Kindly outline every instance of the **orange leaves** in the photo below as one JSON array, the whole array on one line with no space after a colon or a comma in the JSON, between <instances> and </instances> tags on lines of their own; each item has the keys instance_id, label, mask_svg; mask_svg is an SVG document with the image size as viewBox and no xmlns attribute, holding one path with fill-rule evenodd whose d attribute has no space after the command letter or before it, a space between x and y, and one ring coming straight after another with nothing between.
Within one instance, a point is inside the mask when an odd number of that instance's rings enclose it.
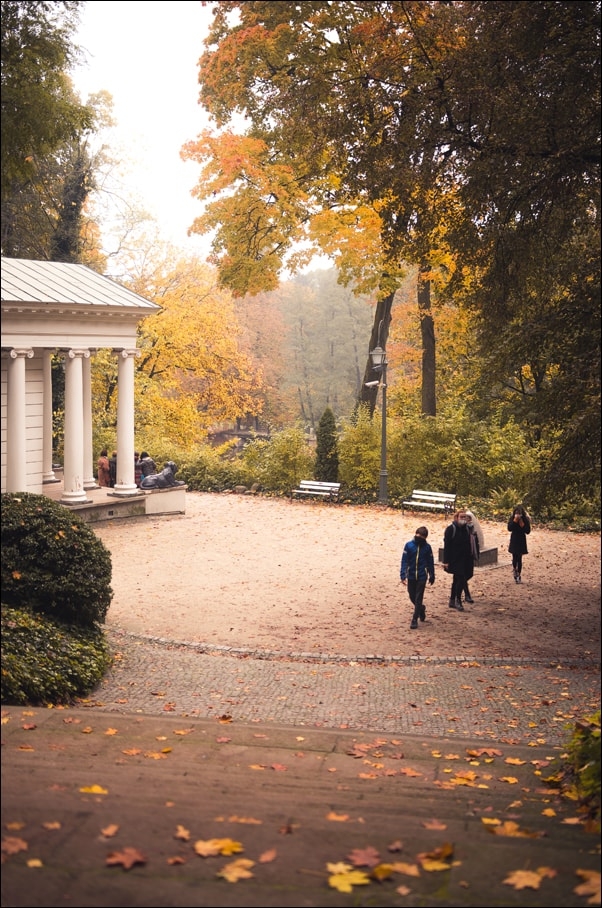
<instances>
[{"instance_id":1,"label":"orange leaves","mask_svg":"<svg viewBox=\"0 0 602 908\"><path fill-rule=\"evenodd\" d=\"M496 835L512 837L527 838L538 838L543 837L546 833L536 832L532 832L520 828L518 823L509 820L502 822L486 818L482 818L482 822L487 826L488 831Z\"/></svg>"},{"instance_id":2,"label":"orange leaves","mask_svg":"<svg viewBox=\"0 0 602 908\"><path fill-rule=\"evenodd\" d=\"M578 885L574 890L575 894L582 896L590 896L587 901L587 905L600 905L601 901L601 874L597 871L578 869L575 873L585 881Z\"/></svg>"},{"instance_id":3,"label":"orange leaves","mask_svg":"<svg viewBox=\"0 0 602 908\"><path fill-rule=\"evenodd\" d=\"M28 850L28 843L22 839L15 837L7 837L2 840L1 847L1 851L6 854L16 854L22 851Z\"/></svg>"},{"instance_id":4,"label":"orange leaves","mask_svg":"<svg viewBox=\"0 0 602 908\"><path fill-rule=\"evenodd\" d=\"M245 852L242 844L231 839L221 839L199 840L193 844L195 853L202 857L208 857L220 855L230 855Z\"/></svg>"},{"instance_id":5,"label":"orange leaves","mask_svg":"<svg viewBox=\"0 0 602 908\"><path fill-rule=\"evenodd\" d=\"M522 870L516 870L509 874L503 881L504 884L513 886L515 890L521 890L527 888L536 890L540 888L541 881L545 878L555 878L558 872L547 867L539 867L536 871Z\"/></svg>"},{"instance_id":6,"label":"orange leaves","mask_svg":"<svg viewBox=\"0 0 602 908\"><path fill-rule=\"evenodd\" d=\"M126 847L121 852L114 852L107 856L106 863L109 866L114 866L121 865L124 870L129 870L134 866L138 864L146 864L147 859L141 852L134 848L130 847Z\"/></svg>"}]
</instances>

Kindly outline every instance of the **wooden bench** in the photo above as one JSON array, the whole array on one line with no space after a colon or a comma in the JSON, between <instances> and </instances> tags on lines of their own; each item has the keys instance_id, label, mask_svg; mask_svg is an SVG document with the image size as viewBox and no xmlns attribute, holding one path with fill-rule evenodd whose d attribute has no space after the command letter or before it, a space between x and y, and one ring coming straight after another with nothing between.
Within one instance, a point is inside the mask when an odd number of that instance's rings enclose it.
<instances>
[{"instance_id":1,"label":"wooden bench","mask_svg":"<svg viewBox=\"0 0 602 908\"><path fill-rule=\"evenodd\" d=\"M406 509L413 510L420 510L422 509L442 511L447 514L456 510L456 495L447 493L434 492L418 489L414 489L407 500L402 501L402 512Z\"/></svg>"},{"instance_id":2,"label":"wooden bench","mask_svg":"<svg viewBox=\"0 0 602 908\"><path fill-rule=\"evenodd\" d=\"M296 495L305 496L316 496L333 500L337 500L340 489L340 483L324 482L304 480L299 483L299 488L291 490L291 499Z\"/></svg>"}]
</instances>

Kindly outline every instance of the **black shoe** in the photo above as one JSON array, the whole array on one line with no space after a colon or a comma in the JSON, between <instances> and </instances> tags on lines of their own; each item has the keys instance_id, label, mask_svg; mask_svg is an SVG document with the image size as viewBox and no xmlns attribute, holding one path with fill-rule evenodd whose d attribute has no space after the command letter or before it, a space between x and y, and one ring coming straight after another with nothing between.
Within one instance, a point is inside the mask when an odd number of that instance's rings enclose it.
<instances>
[{"instance_id":1,"label":"black shoe","mask_svg":"<svg viewBox=\"0 0 602 908\"><path fill-rule=\"evenodd\" d=\"M412 620L410 627L410 629L416 629L418 628L418 624L416 620Z\"/></svg>"},{"instance_id":2,"label":"black shoe","mask_svg":"<svg viewBox=\"0 0 602 908\"><path fill-rule=\"evenodd\" d=\"M470 604L474 604L474 600L470 597L466 596L468 597L465 597L465 602Z\"/></svg>"},{"instance_id":3,"label":"black shoe","mask_svg":"<svg viewBox=\"0 0 602 908\"><path fill-rule=\"evenodd\" d=\"M420 621L423 622L425 621L426 617L426 612L423 608L420 614Z\"/></svg>"},{"instance_id":4,"label":"black shoe","mask_svg":"<svg viewBox=\"0 0 602 908\"><path fill-rule=\"evenodd\" d=\"M455 608L459 611L464 611L464 607L460 599L459 598L456 602Z\"/></svg>"}]
</instances>

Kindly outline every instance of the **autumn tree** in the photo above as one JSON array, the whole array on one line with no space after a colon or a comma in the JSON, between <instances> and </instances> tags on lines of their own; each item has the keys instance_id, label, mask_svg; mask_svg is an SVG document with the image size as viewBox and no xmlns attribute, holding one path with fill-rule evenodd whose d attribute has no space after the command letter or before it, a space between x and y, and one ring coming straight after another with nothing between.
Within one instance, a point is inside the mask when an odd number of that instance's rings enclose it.
<instances>
[{"instance_id":1,"label":"autumn tree","mask_svg":"<svg viewBox=\"0 0 602 908\"><path fill-rule=\"evenodd\" d=\"M263 383L262 369L239 348L240 331L231 296L226 290L216 287L213 270L193 259L178 258L174 255L166 260L147 261L145 269L133 275L128 285L131 290L161 306L160 312L145 319L140 325L137 345L141 354L136 363L135 394L137 422L136 431L138 445L149 449L177 445L181 450L189 449L205 440L208 428L223 421L231 421L246 414L261 414ZM95 424L98 435L105 434L116 424L116 362L109 352L102 351L96 358L93 368L93 398L95 402Z\"/></svg>"},{"instance_id":2,"label":"autumn tree","mask_svg":"<svg viewBox=\"0 0 602 908\"><path fill-rule=\"evenodd\" d=\"M373 210L379 219L378 309L370 345L387 333L399 262L419 264L423 291L443 254L453 265L440 292L472 309L491 402L504 386L516 412L527 398L540 438L542 483L549 472L558 488L599 486L599 317L599 264L589 252L599 249L599 3L372 2L285 4L274 2L222 2L215 7L214 23L200 65L201 97L221 131L189 144L184 153L205 163L199 197L210 201L195 230L216 227L215 260L226 283L251 290L262 274L272 282L292 245L307 236L322 211ZM573 443L586 467L581 477L563 468L563 456ZM245 136L239 142L228 128L243 113ZM431 340L427 295L423 295L425 339ZM570 331L576 342L565 346L558 324ZM549 403L562 397L565 407L561 418ZM569 387L576 354L581 357L573 389ZM573 253L577 246L585 253L580 263ZM504 351L517 350L514 364ZM545 314L559 311L550 323Z\"/></svg>"}]
</instances>

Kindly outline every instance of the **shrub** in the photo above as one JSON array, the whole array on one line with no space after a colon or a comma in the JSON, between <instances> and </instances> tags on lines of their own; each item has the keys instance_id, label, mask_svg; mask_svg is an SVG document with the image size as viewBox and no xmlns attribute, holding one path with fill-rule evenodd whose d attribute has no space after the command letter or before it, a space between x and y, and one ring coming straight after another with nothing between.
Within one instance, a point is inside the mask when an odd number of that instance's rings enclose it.
<instances>
[{"instance_id":1,"label":"shrub","mask_svg":"<svg viewBox=\"0 0 602 908\"><path fill-rule=\"evenodd\" d=\"M4 604L47 616L63 624L91 629L104 622L113 593L110 585L112 570L110 552L84 521L66 507L44 496L30 493L3 493L1 534L2 554L1 579L1 597Z\"/></svg>"},{"instance_id":2,"label":"shrub","mask_svg":"<svg viewBox=\"0 0 602 908\"><path fill-rule=\"evenodd\" d=\"M601 805L600 798L601 746L601 718L599 709L595 714L575 724L566 749L561 758L562 763L558 771L546 779L547 783L559 788L563 797L578 802L591 820L599 826Z\"/></svg>"},{"instance_id":3,"label":"shrub","mask_svg":"<svg viewBox=\"0 0 602 908\"><path fill-rule=\"evenodd\" d=\"M75 697L87 695L102 679L112 660L102 631L98 628L69 628L46 617L33 615L27 611L11 608L3 604L1 614L2 650L1 703L16 705L58 705L71 703Z\"/></svg>"},{"instance_id":4,"label":"shrub","mask_svg":"<svg viewBox=\"0 0 602 908\"><path fill-rule=\"evenodd\" d=\"M327 407L324 411L318 425L317 434L315 480L326 482L337 482L339 469L338 443L337 432L334 414L331 408Z\"/></svg>"}]
</instances>

